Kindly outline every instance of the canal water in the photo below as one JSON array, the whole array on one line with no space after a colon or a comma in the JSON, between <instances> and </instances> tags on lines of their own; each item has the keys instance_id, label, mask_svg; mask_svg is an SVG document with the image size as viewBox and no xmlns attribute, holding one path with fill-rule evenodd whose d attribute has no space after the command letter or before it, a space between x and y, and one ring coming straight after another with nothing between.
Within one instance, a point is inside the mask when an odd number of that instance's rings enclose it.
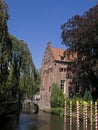
<instances>
[{"instance_id":1,"label":"canal water","mask_svg":"<svg viewBox=\"0 0 98 130\"><path fill-rule=\"evenodd\" d=\"M19 126L18 130L63 130L63 118L61 118L58 116L52 115L47 113L39 112L39 113L34 115L30 114L32 115L28 114L21 114L20 119Z\"/></svg>"},{"instance_id":2,"label":"canal water","mask_svg":"<svg viewBox=\"0 0 98 130\"><path fill-rule=\"evenodd\" d=\"M56 115L49 114L49 113L40 112L37 114L26 114L22 113L20 116L20 118L18 124L19 125L15 125L17 124L16 117L12 116L8 117L7 116L5 120L1 121L0 126L0 130L77 130L76 125L75 120L73 122L72 129L69 124L68 122L65 129L65 126L64 128L63 118ZM81 126L79 130L84 130L86 129L83 129L83 125L81 124L79 125ZM91 129L89 126L86 130L93 130L95 129Z\"/></svg>"}]
</instances>

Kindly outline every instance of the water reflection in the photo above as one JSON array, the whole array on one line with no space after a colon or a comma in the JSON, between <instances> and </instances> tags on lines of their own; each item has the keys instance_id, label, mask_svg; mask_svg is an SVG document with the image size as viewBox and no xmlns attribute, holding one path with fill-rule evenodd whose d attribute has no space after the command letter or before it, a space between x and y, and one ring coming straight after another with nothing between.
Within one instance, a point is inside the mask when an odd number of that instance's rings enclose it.
<instances>
[{"instance_id":1,"label":"water reflection","mask_svg":"<svg viewBox=\"0 0 98 130\"><path fill-rule=\"evenodd\" d=\"M8 116L4 117L6 118L1 118L0 121L0 130L16 130L17 128L17 120L16 116L10 116L12 115Z\"/></svg>"},{"instance_id":2,"label":"water reflection","mask_svg":"<svg viewBox=\"0 0 98 130\"><path fill-rule=\"evenodd\" d=\"M64 126L63 119L64 118L54 115L52 115L47 113L39 112L40 113L33 115L35 114L21 114L20 116L20 120L17 126L17 121L16 117L12 116L13 117L6 117L6 119L0 121L0 130L84 130L86 129L83 129L83 124L81 121L80 126L80 127L81 128L77 129L76 125L76 121L74 119L72 122L72 126L70 126L70 123L67 118L66 126L65 124ZM91 130L91 129L89 126L87 130Z\"/></svg>"},{"instance_id":3,"label":"water reflection","mask_svg":"<svg viewBox=\"0 0 98 130\"><path fill-rule=\"evenodd\" d=\"M29 115L31 114L21 114L20 121L19 125L18 130L63 130L64 126L63 128L63 117L61 120L59 116L54 117L56 116L54 115L49 114L41 112L40 113L36 115L31 115L33 114Z\"/></svg>"}]
</instances>

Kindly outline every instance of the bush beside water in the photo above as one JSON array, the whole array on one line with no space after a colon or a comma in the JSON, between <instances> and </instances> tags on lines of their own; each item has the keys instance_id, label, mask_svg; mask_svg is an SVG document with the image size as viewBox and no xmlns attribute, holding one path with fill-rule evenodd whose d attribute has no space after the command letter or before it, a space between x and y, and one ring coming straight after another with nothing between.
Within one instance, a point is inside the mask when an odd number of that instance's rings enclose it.
<instances>
[{"instance_id":1,"label":"bush beside water","mask_svg":"<svg viewBox=\"0 0 98 130\"><path fill-rule=\"evenodd\" d=\"M58 86L55 84L53 84L52 89L51 95L50 98L51 108L50 112L53 114L62 115L63 117L64 111L64 104L65 100L64 95L62 91L63 90L60 90Z\"/></svg>"},{"instance_id":2,"label":"bush beside water","mask_svg":"<svg viewBox=\"0 0 98 130\"><path fill-rule=\"evenodd\" d=\"M83 98L75 96L71 99L66 100L66 111L67 117L70 117L70 100L72 103L72 114L74 119L76 116L76 101L80 102L79 103L80 121L81 120L83 120L83 108L84 104L87 104L87 117L88 121L90 121L91 109L91 100L92 102L92 116L94 117L92 117L94 120L95 112L95 104L92 100L92 97L89 91L86 91L84 96ZM52 91L50 100L51 106L51 111L49 111L53 114L61 115L64 116L64 107L65 103L64 105L65 101L64 96L62 92L56 85L55 83L52 88ZM98 99L97 102L98 104Z\"/></svg>"}]
</instances>

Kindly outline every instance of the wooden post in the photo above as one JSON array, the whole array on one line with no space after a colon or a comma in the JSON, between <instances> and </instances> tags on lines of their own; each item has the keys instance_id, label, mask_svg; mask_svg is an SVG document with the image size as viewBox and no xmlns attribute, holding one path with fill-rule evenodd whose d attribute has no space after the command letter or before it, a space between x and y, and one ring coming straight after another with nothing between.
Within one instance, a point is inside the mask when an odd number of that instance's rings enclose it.
<instances>
[{"instance_id":1,"label":"wooden post","mask_svg":"<svg viewBox=\"0 0 98 130\"><path fill-rule=\"evenodd\" d=\"M79 130L80 125L79 116L79 101L77 101L76 104L76 111L77 123L77 129Z\"/></svg>"},{"instance_id":2,"label":"wooden post","mask_svg":"<svg viewBox=\"0 0 98 130\"><path fill-rule=\"evenodd\" d=\"M85 102L83 100L83 126L85 130Z\"/></svg>"},{"instance_id":3,"label":"wooden post","mask_svg":"<svg viewBox=\"0 0 98 130\"><path fill-rule=\"evenodd\" d=\"M64 111L64 130L66 130L66 102L65 100Z\"/></svg>"},{"instance_id":4,"label":"wooden post","mask_svg":"<svg viewBox=\"0 0 98 130\"><path fill-rule=\"evenodd\" d=\"M85 103L85 124L86 130L87 130L87 103Z\"/></svg>"},{"instance_id":5,"label":"wooden post","mask_svg":"<svg viewBox=\"0 0 98 130\"><path fill-rule=\"evenodd\" d=\"M98 130L98 120L97 107L97 102L95 102L95 130Z\"/></svg>"},{"instance_id":6,"label":"wooden post","mask_svg":"<svg viewBox=\"0 0 98 130\"><path fill-rule=\"evenodd\" d=\"M87 102L84 101L83 104L83 123L84 129L88 130L87 129Z\"/></svg>"},{"instance_id":7,"label":"wooden post","mask_svg":"<svg viewBox=\"0 0 98 130\"><path fill-rule=\"evenodd\" d=\"M92 100L90 103L90 125L92 129Z\"/></svg>"},{"instance_id":8,"label":"wooden post","mask_svg":"<svg viewBox=\"0 0 98 130\"><path fill-rule=\"evenodd\" d=\"M72 130L72 101L70 101L70 130Z\"/></svg>"}]
</instances>

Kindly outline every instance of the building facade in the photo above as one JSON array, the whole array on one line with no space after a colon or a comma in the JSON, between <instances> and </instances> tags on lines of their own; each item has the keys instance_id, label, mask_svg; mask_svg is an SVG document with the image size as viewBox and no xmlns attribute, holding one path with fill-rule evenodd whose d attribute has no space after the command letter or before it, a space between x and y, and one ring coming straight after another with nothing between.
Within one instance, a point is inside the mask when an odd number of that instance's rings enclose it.
<instances>
[{"instance_id":1,"label":"building facade","mask_svg":"<svg viewBox=\"0 0 98 130\"><path fill-rule=\"evenodd\" d=\"M46 52L45 50L44 56L42 61L41 70L41 80L40 97L40 105L41 103L40 107L41 109L50 110L51 106L50 105L50 98L52 86L53 84L57 84L58 87L64 92L65 98L69 98L69 83L71 80L71 79L68 72L68 67L73 61L75 57L70 53L68 53L68 50L66 50L58 48L53 48L51 45L51 43L47 43Z\"/></svg>"}]
</instances>

